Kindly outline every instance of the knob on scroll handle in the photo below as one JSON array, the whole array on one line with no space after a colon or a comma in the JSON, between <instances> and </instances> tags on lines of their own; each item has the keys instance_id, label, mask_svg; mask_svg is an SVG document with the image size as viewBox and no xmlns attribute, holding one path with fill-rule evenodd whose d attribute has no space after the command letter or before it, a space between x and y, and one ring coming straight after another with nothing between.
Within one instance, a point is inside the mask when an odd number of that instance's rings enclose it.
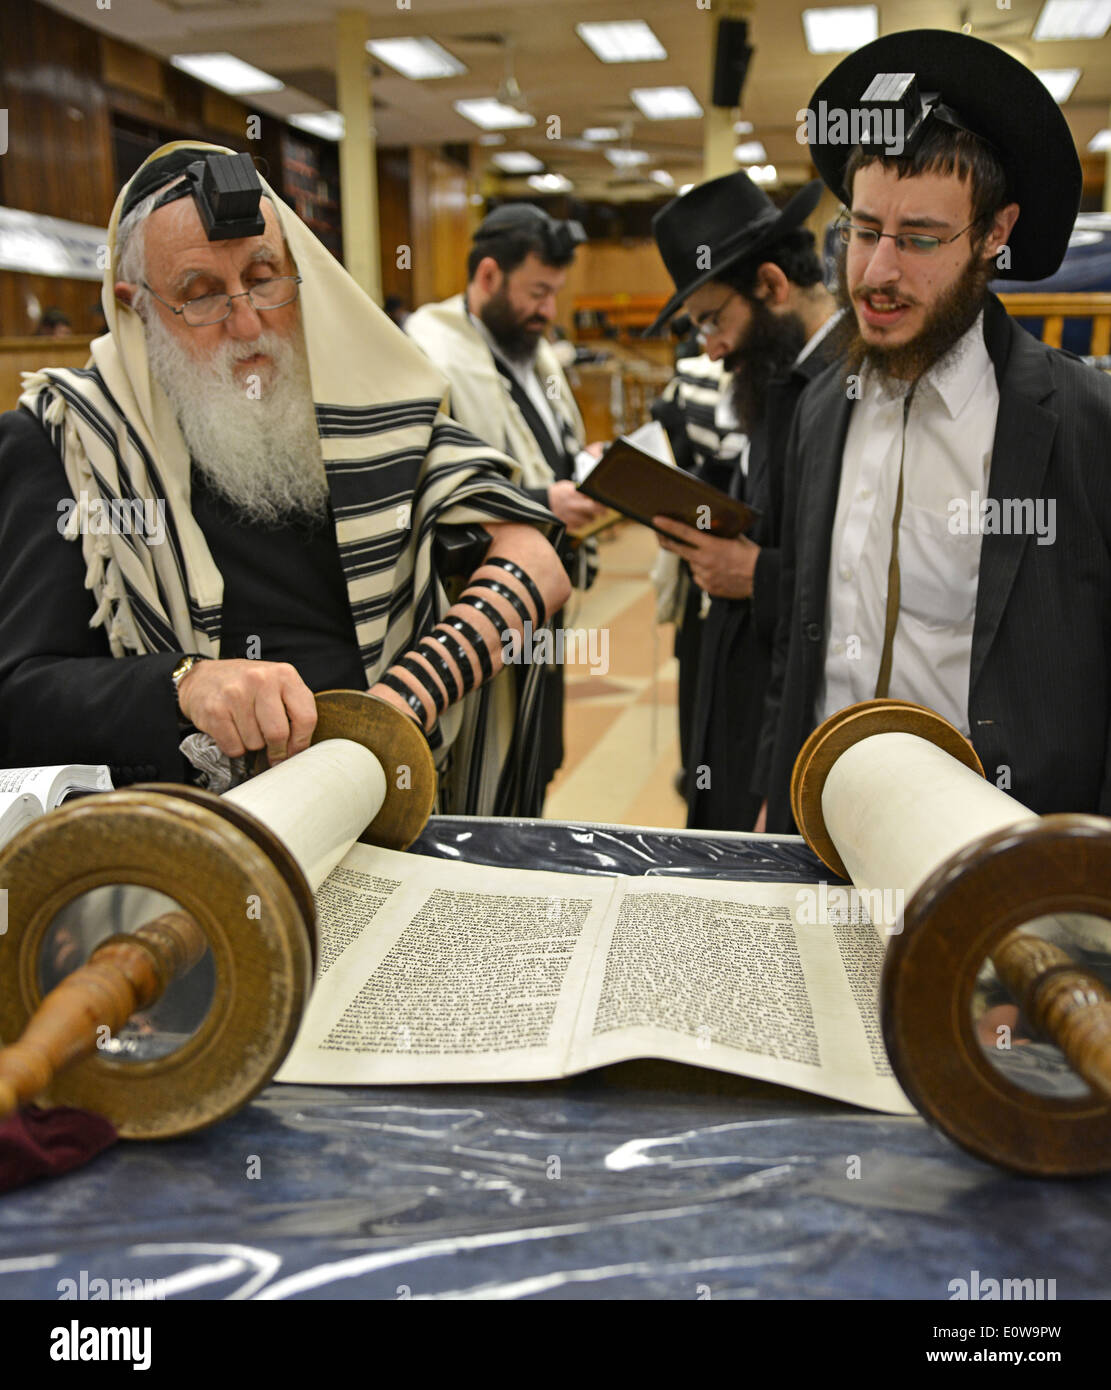
<instances>
[{"instance_id":1,"label":"knob on scroll handle","mask_svg":"<svg viewBox=\"0 0 1111 1390\"><path fill-rule=\"evenodd\" d=\"M1080 814L1038 816L984 779L980 762L968 741L936 712L904 700L874 700L840 710L812 733L795 761L790 800L797 826L823 863L861 888L893 889L905 898L902 929L888 944L880 991L881 1016L887 1053L903 1090L925 1116L972 1153L1015 1171L1046 1177L1111 1171L1111 996L1101 981L1061 951L1020 928L1042 917L1084 913L1111 923L1111 820ZM1044 1037L1057 1045L1091 1090L1085 1099L1067 1101L1030 1093L999 1072L985 1057L973 1030L972 1000L980 968L988 959Z\"/></svg>"}]
</instances>

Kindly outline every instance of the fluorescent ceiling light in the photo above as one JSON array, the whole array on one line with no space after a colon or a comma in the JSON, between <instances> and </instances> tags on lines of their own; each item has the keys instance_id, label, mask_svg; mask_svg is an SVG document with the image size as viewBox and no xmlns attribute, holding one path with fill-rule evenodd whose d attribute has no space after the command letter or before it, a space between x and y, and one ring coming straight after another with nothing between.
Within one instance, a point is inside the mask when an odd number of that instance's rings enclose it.
<instances>
[{"instance_id":1,"label":"fluorescent ceiling light","mask_svg":"<svg viewBox=\"0 0 1111 1390\"><path fill-rule=\"evenodd\" d=\"M344 115L335 111L294 114L287 118L291 125L326 139L337 141L343 137L345 130Z\"/></svg>"},{"instance_id":2,"label":"fluorescent ceiling light","mask_svg":"<svg viewBox=\"0 0 1111 1390\"><path fill-rule=\"evenodd\" d=\"M751 134L754 129L753 123L745 120L739 120L733 124L733 132L738 135L742 135Z\"/></svg>"},{"instance_id":3,"label":"fluorescent ceiling light","mask_svg":"<svg viewBox=\"0 0 1111 1390\"><path fill-rule=\"evenodd\" d=\"M668 171L661 169L657 169L650 172L650 177L653 181L658 183L665 187L670 188L674 186L674 180Z\"/></svg>"},{"instance_id":4,"label":"fluorescent ceiling light","mask_svg":"<svg viewBox=\"0 0 1111 1390\"><path fill-rule=\"evenodd\" d=\"M806 43L810 52L815 54L851 52L878 38L878 9L874 4L831 8L802 10L802 18Z\"/></svg>"},{"instance_id":5,"label":"fluorescent ceiling light","mask_svg":"<svg viewBox=\"0 0 1111 1390\"><path fill-rule=\"evenodd\" d=\"M684 196L696 186L694 183L686 183L681 185L679 191L679 196Z\"/></svg>"},{"instance_id":6,"label":"fluorescent ceiling light","mask_svg":"<svg viewBox=\"0 0 1111 1390\"><path fill-rule=\"evenodd\" d=\"M503 134L497 133L486 133L478 136L478 142L480 146L497 146L505 143L506 138Z\"/></svg>"},{"instance_id":7,"label":"fluorescent ceiling light","mask_svg":"<svg viewBox=\"0 0 1111 1390\"><path fill-rule=\"evenodd\" d=\"M430 38L399 37L377 40L369 40L366 44L367 51L403 75L414 80L422 80L449 77L465 73L469 70L435 41Z\"/></svg>"},{"instance_id":8,"label":"fluorescent ceiling light","mask_svg":"<svg viewBox=\"0 0 1111 1390\"><path fill-rule=\"evenodd\" d=\"M175 55L171 57L171 65L226 93L234 95L253 93L275 92L283 89L286 84L229 53L220 53Z\"/></svg>"},{"instance_id":9,"label":"fluorescent ceiling light","mask_svg":"<svg viewBox=\"0 0 1111 1390\"><path fill-rule=\"evenodd\" d=\"M683 85L670 87L636 88L629 92L632 100L647 118L656 120L697 118L703 116L703 110L691 90Z\"/></svg>"},{"instance_id":10,"label":"fluorescent ceiling light","mask_svg":"<svg viewBox=\"0 0 1111 1390\"><path fill-rule=\"evenodd\" d=\"M650 155L644 151L617 148L605 150L605 157L617 168L633 167L647 163L650 159Z\"/></svg>"},{"instance_id":11,"label":"fluorescent ceiling light","mask_svg":"<svg viewBox=\"0 0 1111 1390\"><path fill-rule=\"evenodd\" d=\"M1035 26L1032 37L1036 40L1098 39L1104 37L1111 24L1111 0L1046 0Z\"/></svg>"},{"instance_id":12,"label":"fluorescent ceiling light","mask_svg":"<svg viewBox=\"0 0 1111 1390\"><path fill-rule=\"evenodd\" d=\"M576 24L575 28L578 34L600 60L608 63L654 61L666 59L667 53L649 25L641 20L630 21Z\"/></svg>"},{"instance_id":13,"label":"fluorescent ceiling light","mask_svg":"<svg viewBox=\"0 0 1111 1390\"><path fill-rule=\"evenodd\" d=\"M761 165L767 162L767 153L762 141L756 140L739 144L733 149L733 156L736 161L742 164L750 164Z\"/></svg>"},{"instance_id":14,"label":"fluorescent ceiling light","mask_svg":"<svg viewBox=\"0 0 1111 1390\"><path fill-rule=\"evenodd\" d=\"M588 128L583 131L583 139L595 143L599 143L618 139L620 134L618 128L601 126Z\"/></svg>"},{"instance_id":15,"label":"fluorescent ceiling light","mask_svg":"<svg viewBox=\"0 0 1111 1390\"><path fill-rule=\"evenodd\" d=\"M1088 152L1097 153L1111 151L1111 128L1105 128L1097 133L1087 145Z\"/></svg>"},{"instance_id":16,"label":"fluorescent ceiling light","mask_svg":"<svg viewBox=\"0 0 1111 1390\"><path fill-rule=\"evenodd\" d=\"M535 119L532 115L520 111L493 98L477 98L453 101L453 108L461 115L476 125L488 130L530 126L535 124Z\"/></svg>"},{"instance_id":17,"label":"fluorescent ceiling light","mask_svg":"<svg viewBox=\"0 0 1111 1390\"><path fill-rule=\"evenodd\" d=\"M572 182L564 175L557 173L548 173L546 174L533 174L527 179L528 185L538 191L552 193L569 192L573 187Z\"/></svg>"},{"instance_id":18,"label":"fluorescent ceiling light","mask_svg":"<svg viewBox=\"0 0 1111 1390\"><path fill-rule=\"evenodd\" d=\"M1063 68L1061 69L1035 69L1034 73L1050 92L1059 105L1068 101L1081 75L1081 69Z\"/></svg>"},{"instance_id":19,"label":"fluorescent ceiling light","mask_svg":"<svg viewBox=\"0 0 1111 1390\"><path fill-rule=\"evenodd\" d=\"M492 162L505 173L522 174L540 172L544 167L543 163L529 152L520 150L499 152L492 156Z\"/></svg>"}]
</instances>

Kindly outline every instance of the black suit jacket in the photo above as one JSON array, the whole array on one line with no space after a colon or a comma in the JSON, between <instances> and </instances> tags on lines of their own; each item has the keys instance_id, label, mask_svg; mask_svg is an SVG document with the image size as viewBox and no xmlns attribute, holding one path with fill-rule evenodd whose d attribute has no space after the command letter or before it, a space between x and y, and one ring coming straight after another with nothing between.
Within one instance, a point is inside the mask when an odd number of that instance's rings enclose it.
<instances>
[{"instance_id":1,"label":"black suit jacket","mask_svg":"<svg viewBox=\"0 0 1111 1390\"><path fill-rule=\"evenodd\" d=\"M1031 535L984 534L982 541L972 649L968 711L971 740L989 776L1035 812L1111 812L1111 377L1037 341L1010 319L996 297L989 296L984 319L985 344L995 368L1000 398L989 478L989 497L1054 500L1056 511L1056 543L1041 546ZM851 409L841 368L835 366L814 382L799 407L788 449L781 572L781 609L754 788L768 796L768 830L792 830L788 791L793 761L814 724L814 705L822 667L831 537Z\"/></svg>"},{"instance_id":2,"label":"black suit jacket","mask_svg":"<svg viewBox=\"0 0 1111 1390\"><path fill-rule=\"evenodd\" d=\"M792 418L805 388L828 365L828 338L800 363L770 383L763 416L751 433L747 478L737 465L730 491L760 511L749 538L761 546L754 574L752 596L742 600L714 598L702 626L698 679L686 766L689 828L752 829L762 799L748 785L759 744L780 594L780 547L784 463Z\"/></svg>"}]
</instances>

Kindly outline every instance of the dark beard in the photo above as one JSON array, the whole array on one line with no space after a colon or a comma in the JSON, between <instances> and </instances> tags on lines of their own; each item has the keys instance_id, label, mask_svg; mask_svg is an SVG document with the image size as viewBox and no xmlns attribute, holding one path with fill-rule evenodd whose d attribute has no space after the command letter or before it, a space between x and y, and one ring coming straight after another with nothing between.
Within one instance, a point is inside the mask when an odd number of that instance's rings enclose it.
<instances>
[{"instance_id":1,"label":"dark beard","mask_svg":"<svg viewBox=\"0 0 1111 1390\"><path fill-rule=\"evenodd\" d=\"M743 430L750 434L763 417L770 383L789 368L805 345L807 334L801 319L797 314L776 315L762 300L748 299L751 317L744 339L723 360L723 367L733 374L730 392L731 405Z\"/></svg>"},{"instance_id":2,"label":"dark beard","mask_svg":"<svg viewBox=\"0 0 1111 1390\"><path fill-rule=\"evenodd\" d=\"M836 355L843 353L846 376L857 375L866 364L887 384L915 381L945 356L973 325L984 307L988 285L995 272L993 261L979 258L977 242L971 259L956 282L941 297L930 312L920 332L909 342L889 348L868 343L862 335L847 283L845 252L838 257L836 294L838 305L845 311L833 332L831 346Z\"/></svg>"},{"instance_id":3,"label":"dark beard","mask_svg":"<svg viewBox=\"0 0 1111 1390\"><path fill-rule=\"evenodd\" d=\"M517 317L510 303L503 285L479 311L479 316L505 357L514 363L527 364L534 357L538 343L543 335L543 329L527 329Z\"/></svg>"}]
</instances>

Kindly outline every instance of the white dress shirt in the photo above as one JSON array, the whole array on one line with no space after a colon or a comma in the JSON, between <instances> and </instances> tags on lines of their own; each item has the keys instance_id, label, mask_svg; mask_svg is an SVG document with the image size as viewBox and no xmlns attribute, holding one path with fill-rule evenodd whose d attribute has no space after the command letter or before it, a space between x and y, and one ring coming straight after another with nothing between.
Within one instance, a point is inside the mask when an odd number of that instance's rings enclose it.
<instances>
[{"instance_id":1,"label":"white dress shirt","mask_svg":"<svg viewBox=\"0 0 1111 1390\"><path fill-rule=\"evenodd\" d=\"M903 503L899 531L900 606L894 639L889 695L931 706L968 736L968 697L981 535L956 533L954 501L964 499L967 510L974 492L986 497L999 400L994 368L983 340L983 314L948 354L919 380L907 420ZM897 492L905 394L893 395L865 368L846 437L831 545L824 643L824 667L814 710L817 722L849 704L873 698L883 649L892 525Z\"/></svg>"}]
</instances>

